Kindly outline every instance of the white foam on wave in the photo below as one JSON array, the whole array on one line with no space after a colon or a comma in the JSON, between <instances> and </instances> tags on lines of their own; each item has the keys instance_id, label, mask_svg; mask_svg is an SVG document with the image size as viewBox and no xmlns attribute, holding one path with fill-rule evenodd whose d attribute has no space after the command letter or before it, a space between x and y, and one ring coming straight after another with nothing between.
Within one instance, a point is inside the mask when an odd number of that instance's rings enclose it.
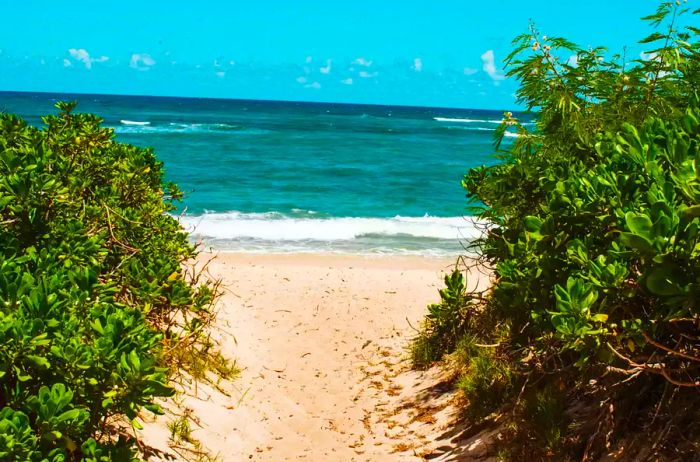
<instances>
[{"instance_id":1,"label":"white foam on wave","mask_svg":"<svg viewBox=\"0 0 700 462\"><path fill-rule=\"evenodd\" d=\"M135 121L123 119L124 120L120 120L120 123L124 125L139 126L145 126L150 125L150 121Z\"/></svg>"},{"instance_id":2,"label":"white foam on wave","mask_svg":"<svg viewBox=\"0 0 700 462\"><path fill-rule=\"evenodd\" d=\"M461 123L465 124L470 123L482 123L497 124L499 125L503 123L503 119L478 119L458 118L454 118L434 117L433 119L440 122L444 122ZM520 122L520 125L525 126L533 126L536 124L533 122ZM490 130L492 129L478 128L474 128L477 130Z\"/></svg>"},{"instance_id":3,"label":"white foam on wave","mask_svg":"<svg viewBox=\"0 0 700 462\"><path fill-rule=\"evenodd\" d=\"M435 117L433 119L440 122L468 123L482 123L501 124L503 119L491 119L487 120L483 119L455 118Z\"/></svg>"},{"instance_id":4,"label":"white foam on wave","mask_svg":"<svg viewBox=\"0 0 700 462\"><path fill-rule=\"evenodd\" d=\"M459 130L472 131L478 131L495 132L496 128L479 127L467 126L449 126L446 128L451 129Z\"/></svg>"},{"instance_id":5,"label":"white foam on wave","mask_svg":"<svg viewBox=\"0 0 700 462\"><path fill-rule=\"evenodd\" d=\"M371 236L409 236L419 238L427 238L451 240L463 240L478 237L481 233L476 227L473 220L463 217L414 217L372 218L348 217L326 218L302 218L290 217L277 213L251 213L229 212L227 213L207 213L200 215L185 215L180 217L181 224L195 237L220 240L255 239L273 241L336 241L351 240Z\"/></svg>"},{"instance_id":6,"label":"white foam on wave","mask_svg":"<svg viewBox=\"0 0 700 462\"><path fill-rule=\"evenodd\" d=\"M151 125L150 122L142 122L128 121L125 125L125 121L121 121L123 126L110 127L117 133L133 134L146 133L199 133L222 132L243 135L261 135L271 133L270 130L263 129L251 128L223 123L183 123L173 122L162 125Z\"/></svg>"}]
</instances>

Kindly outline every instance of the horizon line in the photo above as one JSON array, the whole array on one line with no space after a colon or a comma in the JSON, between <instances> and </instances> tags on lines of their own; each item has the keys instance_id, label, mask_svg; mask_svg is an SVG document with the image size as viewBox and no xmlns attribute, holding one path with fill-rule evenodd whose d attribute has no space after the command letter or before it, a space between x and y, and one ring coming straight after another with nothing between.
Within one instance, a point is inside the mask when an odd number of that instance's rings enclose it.
<instances>
[{"instance_id":1,"label":"horizon line","mask_svg":"<svg viewBox=\"0 0 700 462\"><path fill-rule=\"evenodd\" d=\"M400 104L360 103L325 101L284 100L270 99L234 98L220 97L194 96L158 95L106 93L70 92L38 91L6 90L0 90L0 95L7 94L61 95L80 96L97 96L120 97L147 98L176 99L187 99L217 101L267 103L288 103L310 105L333 105L350 106L385 107L415 109L434 109L464 111L481 111L500 112L509 111L522 114L533 112L507 108L501 109L472 108L443 106L427 106Z\"/></svg>"}]
</instances>

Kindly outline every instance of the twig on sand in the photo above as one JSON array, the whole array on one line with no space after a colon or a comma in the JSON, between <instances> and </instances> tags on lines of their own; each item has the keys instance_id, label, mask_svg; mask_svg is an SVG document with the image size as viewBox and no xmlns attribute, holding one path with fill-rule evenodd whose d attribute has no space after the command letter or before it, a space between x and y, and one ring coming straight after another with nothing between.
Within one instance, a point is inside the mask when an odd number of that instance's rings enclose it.
<instances>
[{"instance_id":1,"label":"twig on sand","mask_svg":"<svg viewBox=\"0 0 700 462\"><path fill-rule=\"evenodd\" d=\"M271 369L263 365L262 367L267 370L270 371L278 373L282 373L286 371L287 366L285 365L286 366L282 369Z\"/></svg>"}]
</instances>

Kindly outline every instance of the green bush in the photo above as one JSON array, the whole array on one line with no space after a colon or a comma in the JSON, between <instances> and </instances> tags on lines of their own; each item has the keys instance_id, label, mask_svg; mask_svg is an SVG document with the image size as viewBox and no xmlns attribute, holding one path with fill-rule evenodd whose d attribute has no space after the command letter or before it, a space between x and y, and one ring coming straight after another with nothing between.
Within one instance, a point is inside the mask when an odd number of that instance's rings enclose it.
<instances>
[{"instance_id":1,"label":"green bush","mask_svg":"<svg viewBox=\"0 0 700 462\"><path fill-rule=\"evenodd\" d=\"M487 319L496 329L466 326L465 333L480 336L483 343L497 343L500 356L507 355L515 382L508 399L525 427L538 425L532 410L556 408L558 399L551 399L552 382L566 384L569 399L589 401L596 412L555 419L560 428L525 432L535 436L535 446L563 451L556 457L590 458L603 453L633 430L660 431L652 451L641 442L635 460L654 457L665 446L680 454L697 451L700 376L700 46L697 40L700 29L680 23L697 12L685 11L679 3L664 3L646 20L659 29L640 42L651 48L646 59L628 60L624 55L609 58L603 48L582 49L564 39L541 36L535 28L515 40L515 49L508 59L509 75L520 79L519 101L536 114L536 129L531 132L507 112L495 144L500 150L505 130L517 130L517 142L499 152L500 164L471 170L462 181L471 199L483 205L479 217L491 224L486 234L477 243L481 263L493 269L493 285L486 297L466 298L465 306L477 304L478 319ZM683 437L662 431L665 425L684 427ZM466 390L485 402L489 388ZM572 444L562 445L555 441L557 434ZM607 411L598 412L601 403L611 403Z\"/></svg>"},{"instance_id":2,"label":"green bush","mask_svg":"<svg viewBox=\"0 0 700 462\"><path fill-rule=\"evenodd\" d=\"M467 297L467 291L463 274L456 270L444 277L445 287L439 291L441 302L437 304L431 304L428 308L429 312L424 321L421 331L413 343L411 350L411 356L414 366L425 367L440 359L443 352L454 349L459 334L465 331L466 325L470 321L469 310L472 301Z\"/></svg>"},{"instance_id":3,"label":"green bush","mask_svg":"<svg viewBox=\"0 0 700 462\"><path fill-rule=\"evenodd\" d=\"M210 318L209 309L214 293L209 285L196 285L181 272L182 264L197 254L176 220L167 214L181 194L174 185L162 186L162 166L151 151L113 141L113 130L100 127L101 120L97 116L73 113L74 104L58 103L59 115L44 117L45 128L33 128L17 117L5 114L0 116L0 343L0 459L4 461L136 460L133 438L112 435L115 424L125 419L138 429L137 415L144 409L159 414L155 399L173 394L168 382L169 370L177 366L163 348L193 350L209 347L202 329Z\"/></svg>"}]
</instances>

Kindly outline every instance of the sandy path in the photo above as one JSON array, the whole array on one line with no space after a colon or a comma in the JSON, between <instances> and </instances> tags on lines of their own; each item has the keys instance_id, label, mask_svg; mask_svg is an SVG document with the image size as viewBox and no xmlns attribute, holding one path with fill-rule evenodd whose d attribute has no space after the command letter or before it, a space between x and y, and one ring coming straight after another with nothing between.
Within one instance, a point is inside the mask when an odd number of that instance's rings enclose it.
<instances>
[{"instance_id":1,"label":"sandy path","mask_svg":"<svg viewBox=\"0 0 700 462\"><path fill-rule=\"evenodd\" d=\"M428 303L437 301L442 275L454 263L450 260L403 257L370 258L337 256L285 256L220 254L208 267L213 275L222 278L227 291L220 303L218 323L223 351L235 358L243 370L236 382L222 386L226 394L206 386L197 387L197 397L183 396L181 406L191 411L194 422L192 436L222 461L355 461L420 460L439 444L440 435L450 417L449 395L441 395L441 401L424 400L424 407L414 402L418 396L424 398L440 380L406 370L406 341L413 334L407 319L416 327ZM147 425L143 433L147 444L167 449L169 433L162 419Z\"/></svg>"}]
</instances>

